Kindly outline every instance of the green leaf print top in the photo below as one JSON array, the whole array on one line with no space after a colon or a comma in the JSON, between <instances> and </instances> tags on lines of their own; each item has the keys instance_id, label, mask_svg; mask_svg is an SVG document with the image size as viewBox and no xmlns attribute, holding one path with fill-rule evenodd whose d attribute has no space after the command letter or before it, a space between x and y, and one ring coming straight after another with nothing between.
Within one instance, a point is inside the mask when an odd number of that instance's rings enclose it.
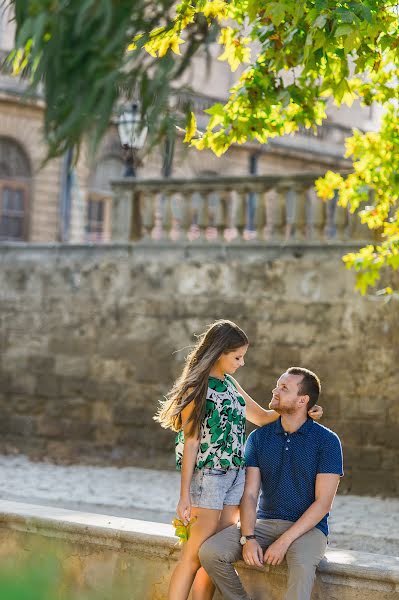
<instances>
[{"instance_id":1,"label":"green leaf print top","mask_svg":"<svg viewBox=\"0 0 399 600\"><path fill-rule=\"evenodd\" d=\"M206 412L200 433L200 442L195 469L212 468L226 470L232 468L238 468L244 464L244 451L246 424L245 411L245 400L238 392L230 377L226 375L223 381L214 377L209 377L206 404ZM184 445L184 431L179 431L176 437L176 468L181 471Z\"/></svg>"}]
</instances>

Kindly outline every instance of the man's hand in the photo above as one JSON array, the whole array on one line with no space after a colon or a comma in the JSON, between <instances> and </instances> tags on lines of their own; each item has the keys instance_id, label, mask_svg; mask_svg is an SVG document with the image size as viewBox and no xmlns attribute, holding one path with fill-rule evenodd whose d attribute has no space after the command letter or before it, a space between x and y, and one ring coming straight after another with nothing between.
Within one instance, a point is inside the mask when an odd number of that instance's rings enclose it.
<instances>
[{"instance_id":1,"label":"man's hand","mask_svg":"<svg viewBox=\"0 0 399 600\"><path fill-rule=\"evenodd\" d=\"M283 536L281 536L269 546L265 552L264 557L264 563L275 566L281 564L285 556L290 544Z\"/></svg>"},{"instance_id":2,"label":"man's hand","mask_svg":"<svg viewBox=\"0 0 399 600\"><path fill-rule=\"evenodd\" d=\"M252 539L247 541L243 547L243 558L244 562L248 565L260 567L264 566L263 565L263 553L262 549L256 539Z\"/></svg>"}]
</instances>

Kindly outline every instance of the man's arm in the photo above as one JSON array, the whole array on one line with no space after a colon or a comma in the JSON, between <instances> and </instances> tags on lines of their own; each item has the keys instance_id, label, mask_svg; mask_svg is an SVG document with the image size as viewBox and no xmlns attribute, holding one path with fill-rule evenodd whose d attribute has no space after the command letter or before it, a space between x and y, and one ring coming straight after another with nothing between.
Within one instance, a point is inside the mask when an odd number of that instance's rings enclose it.
<instances>
[{"instance_id":1,"label":"man's arm","mask_svg":"<svg viewBox=\"0 0 399 600\"><path fill-rule=\"evenodd\" d=\"M339 475L328 473L320 473L316 476L315 493L315 500L311 505L295 523L271 545L267 549L264 556L264 560L267 564L274 565L280 564L283 560L288 549L293 542L302 535L317 525L324 516L330 511L338 486L340 479Z\"/></svg>"},{"instance_id":2,"label":"man's arm","mask_svg":"<svg viewBox=\"0 0 399 600\"><path fill-rule=\"evenodd\" d=\"M256 511L261 479L260 471L258 467L247 467L245 485L244 491L240 506L240 513L241 535L253 535L256 523ZM243 558L246 564L260 567L263 563L263 553L261 548L256 539L252 539L247 541L243 548Z\"/></svg>"}]
</instances>

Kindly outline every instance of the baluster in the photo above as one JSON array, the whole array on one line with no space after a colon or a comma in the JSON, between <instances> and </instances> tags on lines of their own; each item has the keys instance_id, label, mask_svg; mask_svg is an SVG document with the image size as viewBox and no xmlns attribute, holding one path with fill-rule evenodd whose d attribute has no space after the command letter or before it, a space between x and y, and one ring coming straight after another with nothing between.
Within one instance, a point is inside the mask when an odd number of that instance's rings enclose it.
<instances>
[{"instance_id":1,"label":"baluster","mask_svg":"<svg viewBox=\"0 0 399 600\"><path fill-rule=\"evenodd\" d=\"M286 223L283 229L284 240L288 241L294 239L296 232L296 193L293 188L289 186L289 182L285 182L283 187L281 187L281 191L283 198L285 202L286 214Z\"/></svg>"},{"instance_id":2,"label":"baluster","mask_svg":"<svg viewBox=\"0 0 399 600\"><path fill-rule=\"evenodd\" d=\"M273 188L265 193L266 201L266 212L267 224L266 228L267 234L267 239L274 241L281 241L283 236L283 229L285 208L283 202L282 195L279 188Z\"/></svg>"},{"instance_id":3,"label":"baluster","mask_svg":"<svg viewBox=\"0 0 399 600\"><path fill-rule=\"evenodd\" d=\"M227 227L224 234L225 240L231 242L236 236L237 232L235 228L234 221L235 223L235 216L234 218L236 207L237 209L236 194L233 189L227 189L229 196L228 195L227 213L226 218L227 216L226 223Z\"/></svg>"},{"instance_id":4,"label":"baluster","mask_svg":"<svg viewBox=\"0 0 399 600\"><path fill-rule=\"evenodd\" d=\"M143 192L141 201L142 203L142 213L143 239L150 239L151 237L154 225L154 217L155 207L157 199L157 192L148 191L145 195Z\"/></svg>"},{"instance_id":5,"label":"baluster","mask_svg":"<svg viewBox=\"0 0 399 600\"><path fill-rule=\"evenodd\" d=\"M260 189L256 191L256 202L255 209L254 222L256 233L256 240L263 240L265 236L266 215L266 211L265 202L266 204L265 194L264 190Z\"/></svg>"},{"instance_id":6,"label":"baluster","mask_svg":"<svg viewBox=\"0 0 399 600\"><path fill-rule=\"evenodd\" d=\"M199 237L200 241L206 241L206 231L208 224L208 193L204 191L201 195L199 210L198 217Z\"/></svg>"},{"instance_id":7,"label":"baluster","mask_svg":"<svg viewBox=\"0 0 399 600\"><path fill-rule=\"evenodd\" d=\"M348 215L348 237L352 240L359 240L366 243L371 243L375 242L375 231L371 229L365 224L361 222L360 217L358 211L353 213L349 212Z\"/></svg>"},{"instance_id":8,"label":"baluster","mask_svg":"<svg viewBox=\"0 0 399 600\"><path fill-rule=\"evenodd\" d=\"M348 213L347 209L337 204L335 208L334 221L336 228L336 237L337 241L344 241L347 237Z\"/></svg>"},{"instance_id":9,"label":"baluster","mask_svg":"<svg viewBox=\"0 0 399 600\"><path fill-rule=\"evenodd\" d=\"M181 230L182 202L182 197L180 192L173 194L171 198L171 221L170 236L171 240L176 241L181 238L182 234Z\"/></svg>"},{"instance_id":10,"label":"baluster","mask_svg":"<svg viewBox=\"0 0 399 600\"><path fill-rule=\"evenodd\" d=\"M309 239L313 241L323 241L326 222L326 205L317 195L313 185L306 190L306 195L308 202L308 214L307 227Z\"/></svg>"},{"instance_id":11,"label":"baluster","mask_svg":"<svg viewBox=\"0 0 399 600\"><path fill-rule=\"evenodd\" d=\"M246 214L247 194L247 190L238 190L237 193L237 202L236 209L234 212L234 226L237 231L237 241L242 241L246 222Z\"/></svg>"},{"instance_id":12,"label":"baluster","mask_svg":"<svg viewBox=\"0 0 399 600\"><path fill-rule=\"evenodd\" d=\"M192 210L192 191L186 191L181 194L181 219L182 237L185 239L189 239L189 231L192 224L193 217Z\"/></svg>"},{"instance_id":13,"label":"baluster","mask_svg":"<svg viewBox=\"0 0 399 600\"><path fill-rule=\"evenodd\" d=\"M326 223L324 232L326 241L333 240L336 236L336 228L334 220L337 202L337 197L335 193L334 198L329 200L325 203L326 213Z\"/></svg>"},{"instance_id":14,"label":"baluster","mask_svg":"<svg viewBox=\"0 0 399 600\"><path fill-rule=\"evenodd\" d=\"M217 219L216 223L217 233L217 239L223 241L224 239L225 232L228 227L229 215L229 207L228 205L230 196L230 192L227 190L221 190L219 193L219 209L217 213Z\"/></svg>"},{"instance_id":15,"label":"baluster","mask_svg":"<svg viewBox=\"0 0 399 600\"><path fill-rule=\"evenodd\" d=\"M307 238L306 223L306 202L305 191L302 185L297 187L291 190L294 196L294 212L295 234L295 239L298 241L303 241Z\"/></svg>"},{"instance_id":16,"label":"baluster","mask_svg":"<svg viewBox=\"0 0 399 600\"><path fill-rule=\"evenodd\" d=\"M219 198L218 193L213 190L207 193L208 211L208 218L207 239L212 240L217 239L218 235L216 224L218 220L219 204Z\"/></svg>"},{"instance_id":17,"label":"baluster","mask_svg":"<svg viewBox=\"0 0 399 600\"><path fill-rule=\"evenodd\" d=\"M161 231L161 240L170 240L170 231L171 233L173 215L172 210L172 203L173 191L167 191L163 196L161 200L162 204L161 211L162 216Z\"/></svg>"}]
</instances>

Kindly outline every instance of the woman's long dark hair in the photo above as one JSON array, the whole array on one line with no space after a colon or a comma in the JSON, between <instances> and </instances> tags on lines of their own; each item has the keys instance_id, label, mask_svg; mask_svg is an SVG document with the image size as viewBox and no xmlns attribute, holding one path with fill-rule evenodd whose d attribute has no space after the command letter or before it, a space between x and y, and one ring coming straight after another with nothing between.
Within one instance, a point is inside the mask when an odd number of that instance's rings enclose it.
<instances>
[{"instance_id":1,"label":"woman's long dark hair","mask_svg":"<svg viewBox=\"0 0 399 600\"><path fill-rule=\"evenodd\" d=\"M207 328L205 332L198 336L199 341L187 357L183 371L164 400L154 418L163 427L178 431L188 424L191 424L189 432L190 436L198 435L205 415L206 397L210 372L214 364L222 354L226 354L248 344L248 339L245 333L234 323L228 320L218 320ZM187 423L182 423L181 411L193 401L194 405L191 415Z\"/></svg>"}]
</instances>

